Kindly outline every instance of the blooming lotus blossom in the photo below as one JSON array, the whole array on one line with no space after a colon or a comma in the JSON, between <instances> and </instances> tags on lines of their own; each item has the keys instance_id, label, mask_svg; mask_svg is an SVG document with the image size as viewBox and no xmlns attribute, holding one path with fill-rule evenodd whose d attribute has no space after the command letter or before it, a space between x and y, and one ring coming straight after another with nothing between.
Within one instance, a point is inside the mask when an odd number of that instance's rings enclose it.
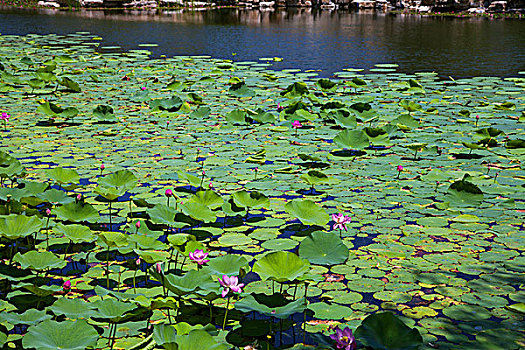
<instances>
[{"instance_id":1,"label":"blooming lotus blossom","mask_svg":"<svg viewBox=\"0 0 525 350\"><path fill-rule=\"evenodd\" d=\"M0 120L5 120L3 121L8 122L10 117L10 115L4 112L3 112L0 117Z\"/></svg>"},{"instance_id":2,"label":"blooming lotus blossom","mask_svg":"<svg viewBox=\"0 0 525 350\"><path fill-rule=\"evenodd\" d=\"M332 219L335 223L333 227L333 230L338 229L336 228L347 231L347 226L345 225L351 221L351 218L348 216L346 216L341 213L338 214L332 214Z\"/></svg>"},{"instance_id":3,"label":"blooming lotus blossom","mask_svg":"<svg viewBox=\"0 0 525 350\"><path fill-rule=\"evenodd\" d=\"M220 276L219 281L222 287L224 288L221 294L223 298L228 294L230 290L233 292L237 293L241 293L242 291L242 287L245 285L242 283L237 283L239 282L238 277L235 276L229 277L227 275L223 275L221 280Z\"/></svg>"},{"instance_id":4,"label":"blooming lotus blossom","mask_svg":"<svg viewBox=\"0 0 525 350\"><path fill-rule=\"evenodd\" d=\"M292 127L295 128L301 128L302 126L302 125L298 120L294 120L292 123Z\"/></svg>"},{"instance_id":5,"label":"blooming lotus blossom","mask_svg":"<svg viewBox=\"0 0 525 350\"><path fill-rule=\"evenodd\" d=\"M342 330L338 327L335 328L335 333L330 335L330 338L336 342L336 348L338 349L351 350L355 350L357 347L357 345L351 329L347 327Z\"/></svg>"},{"instance_id":6,"label":"blooming lotus blossom","mask_svg":"<svg viewBox=\"0 0 525 350\"><path fill-rule=\"evenodd\" d=\"M190 252L189 255L190 260L194 261L195 262L200 265L202 265L210 261L207 259L206 258L208 257L208 253L206 253L202 250L197 249L193 252Z\"/></svg>"}]
</instances>

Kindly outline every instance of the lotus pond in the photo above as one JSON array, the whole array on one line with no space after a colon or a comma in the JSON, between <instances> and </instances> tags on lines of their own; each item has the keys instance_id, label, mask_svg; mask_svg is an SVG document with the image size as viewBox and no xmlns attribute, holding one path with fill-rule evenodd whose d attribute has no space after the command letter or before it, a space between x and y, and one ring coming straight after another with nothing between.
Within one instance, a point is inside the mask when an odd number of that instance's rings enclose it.
<instances>
[{"instance_id":1,"label":"lotus pond","mask_svg":"<svg viewBox=\"0 0 525 350\"><path fill-rule=\"evenodd\" d=\"M1 93L0 210L0 343L4 348L45 349L270 349L274 348L317 349L341 348L400 349L517 349L524 346L525 231L523 225L525 174L523 167L525 151L525 78L439 79L436 73L399 74L393 64L378 65L367 75L349 67L329 79L318 79L315 72L271 71L272 57L255 62L235 62L200 56L151 59L147 48L121 53L98 47L99 39L85 32L64 36L52 35L0 36L0 89Z\"/></svg>"}]
</instances>

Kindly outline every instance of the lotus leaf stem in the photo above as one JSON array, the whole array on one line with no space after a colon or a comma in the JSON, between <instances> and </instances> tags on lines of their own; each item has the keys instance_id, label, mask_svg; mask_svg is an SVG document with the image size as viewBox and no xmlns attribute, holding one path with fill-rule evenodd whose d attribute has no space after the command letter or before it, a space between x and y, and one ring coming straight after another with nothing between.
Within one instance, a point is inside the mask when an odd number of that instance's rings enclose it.
<instances>
[{"instance_id":1,"label":"lotus leaf stem","mask_svg":"<svg viewBox=\"0 0 525 350\"><path fill-rule=\"evenodd\" d=\"M229 296L228 295L227 304L224 317L223 322L222 329L224 330L226 325L227 317L229 308L230 300L231 297Z\"/></svg>"}]
</instances>

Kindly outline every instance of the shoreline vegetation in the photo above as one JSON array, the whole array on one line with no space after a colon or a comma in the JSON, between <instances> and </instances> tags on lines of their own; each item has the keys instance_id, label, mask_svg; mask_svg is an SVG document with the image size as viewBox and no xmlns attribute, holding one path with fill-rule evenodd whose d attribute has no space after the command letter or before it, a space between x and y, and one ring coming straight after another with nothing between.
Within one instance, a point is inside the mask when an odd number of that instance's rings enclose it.
<instances>
[{"instance_id":1,"label":"shoreline vegetation","mask_svg":"<svg viewBox=\"0 0 525 350\"><path fill-rule=\"evenodd\" d=\"M158 10L203 11L217 9L252 9L264 11L271 11L288 8L356 11L368 13L373 12L381 12L393 15L414 15L438 17L445 17L468 18L476 17L492 19L505 18L512 18L521 19L525 11L525 1L481 1L465 3L465 0L425 0L421 1L405 0L287 0L268 1L254 0L239 1L235 0L218 1L154 0L1 0L0 9L18 8L31 9L43 8L62 11L103 10L145 10L149 11Z\"/></svg>"}]
</instances>

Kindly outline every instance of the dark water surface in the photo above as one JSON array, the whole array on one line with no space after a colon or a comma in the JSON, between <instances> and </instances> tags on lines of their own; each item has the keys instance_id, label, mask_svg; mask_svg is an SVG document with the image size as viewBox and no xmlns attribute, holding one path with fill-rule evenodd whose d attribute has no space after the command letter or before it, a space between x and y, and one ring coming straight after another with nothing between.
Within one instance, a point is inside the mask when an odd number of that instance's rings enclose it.
<instances>
[{"instance_id":1,"label":"dark water surface","mask_svg":"<svg viewBox=\"0 0 525 350\"><path fill-rule=\"evenodd\" d=\"M155 55L208 55L218 58L232 58L232 53L236 53L234 60L257 60L262 57L282 57L285 61L275 63L273 68L323 69L322 75L327 76L344 68L363 68L367 70L377 63L399 63L399 71L407 73L426 71L436 71L442 76L464 77L475 76L517 76L519 71L525 71L525 21L516 19L458 18L424 17L413 15L398 15L341 11L321 11L306 9L294 9L270 11L227 9L194 12L186 11L143 12L139 11L80 11L74 12L47 10L2 10L0 12L0 33L25 35L29 33L44 34L50 33L63 34L84 31L103 37L102 46L120 45L125 50L138 48L140 43L156 43L158 47L148 48Z\"/></svg>"}]
</instances>

